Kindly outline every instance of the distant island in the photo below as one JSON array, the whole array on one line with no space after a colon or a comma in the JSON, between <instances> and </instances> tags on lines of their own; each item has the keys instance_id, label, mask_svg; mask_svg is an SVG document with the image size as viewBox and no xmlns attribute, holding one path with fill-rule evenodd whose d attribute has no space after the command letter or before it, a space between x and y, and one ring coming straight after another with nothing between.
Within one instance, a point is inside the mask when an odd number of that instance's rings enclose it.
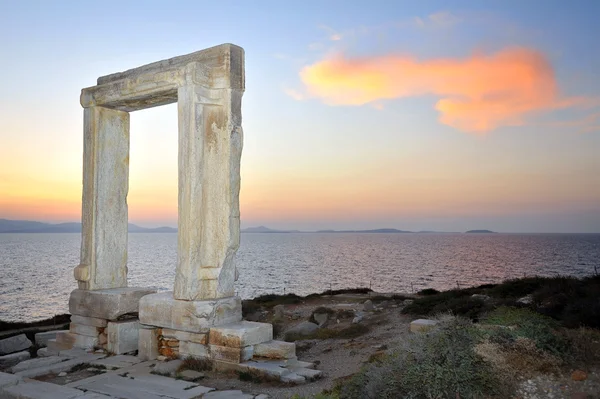
<instances>
[{"instance_id":1,"label":"distant island","mask_svg":"<svg viewBox=\"0 0 600 399\"><path fill-rule=\"evenodd\" d=\"M81 233L81 223L74 222L55 224L31 221L0 219L0 233ZM129 233L172 233L177 232L177 229L170 227L146 228L129 223L128 226Z\"/></svg>"},{"instance_id":2,"label":"distant island","mask_svg":"<svg viewBox=\"0 0 600 399\"><path fill-rule=\"evenodd\" d=\"M465 232L467 233L496 233L496 232L489 230L481 229L479 230L471 230Z\"/></svg>"}]
</instances>

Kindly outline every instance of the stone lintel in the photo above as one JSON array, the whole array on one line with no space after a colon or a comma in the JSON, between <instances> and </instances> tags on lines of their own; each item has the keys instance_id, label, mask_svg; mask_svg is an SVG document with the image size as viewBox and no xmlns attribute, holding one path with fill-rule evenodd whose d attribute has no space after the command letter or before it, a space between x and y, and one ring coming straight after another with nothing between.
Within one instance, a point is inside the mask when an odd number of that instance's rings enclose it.
<instances>
[{"instance_id":1,"label":"stone lintel","mask_svg":"<svg viewBox=\"0 0 600 399\"><path fill-rule=\"evenodd\" d=\"M196 84L215 89L235 89L244 90L245 85L244 76L244 52L242 48L231 44L224 44L218 46L181 56L149 64L122 72L109 75L98 78L96 86L83 89L80 100L83 107L100 106L129 112L136 110L177 102L177 88L185 84Z\"/></svg>"},{"instance_id":2,"label":"stone lintel","mask_svg":"<svg viewBox=\"0 0 600 399\"><path fill-rule=\"evenodd\" d=\"M225 324L238 322L242 319L241 306L241 299L237 297L231 297L199 301L174 300L173 292L163 292L144 296L139 302L139 319L142 324L175 330L197 333L207 333L213 327Z\"/></svg>"},{"instance_id":3,"label":"stone lintel","mask_svg":"<svg viewBox=\"0 0 600 399\"><path fill-rule=\"evenodd\" d=\"M273 325L264 323L245 321L214 327L210 329L209 338L209 344L235 348L239 348L271 341L273 337Z\"/></svg>"},{"instance_id":4,"label":"stone lintel","mask_svg":"<svg viewBox=\"0 0 600 399\"><path fill-rule=\"evenodd\" d=\"M123 315L138 312L140 299L146 295L155 293L156 289L131 287L119 288L100 290L85 290L77 289L72 291L69 302L69 310L72 315L110 320L114 320Z\"/></svg>"}]
</instances>

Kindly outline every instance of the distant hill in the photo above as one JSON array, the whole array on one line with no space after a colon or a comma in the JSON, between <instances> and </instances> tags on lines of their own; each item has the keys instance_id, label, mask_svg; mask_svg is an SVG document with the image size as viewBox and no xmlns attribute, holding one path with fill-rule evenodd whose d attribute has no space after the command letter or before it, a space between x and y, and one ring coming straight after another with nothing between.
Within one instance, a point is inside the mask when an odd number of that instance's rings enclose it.
<instances>
[{"instance_id":1,"label":"distant hill","mask_svg":"<svg viewBox=\"0 0 600 399\"><path fill-rule=\"evenodd\" d=\"M242 233L288 233L292 231L288 231L278 230L273 229L263 226L260 226L256 227L251 227L244 229L241 230ZM295 231L293 232L297 232L299 231Z\"/></svg>"},{"instance_id":2,"label":"distant hill","mask_svg":"<svg viewBox=\"0 0 600 399\"><path fill-rule=\"evenodd\" d=\"M81 223L72 222L68 223L53 224L40 222L3 219L0 219L0 233L81 233ZM175 232L178 230L170 227L148 228L141 227L134 224L128 224L128 231L131 233L170 233Z\"/></svg>"},{"instance_id":3,"label":"distant hill","mask_svg":"<svg viewBox=\"0 0 600 399\"><path fill-rule=\"evenodd\" d=\"M480 229L478 230L471 230L464 232L467 233L497 233L495 232L490 230Z\"/></svg>"}]
</instances>

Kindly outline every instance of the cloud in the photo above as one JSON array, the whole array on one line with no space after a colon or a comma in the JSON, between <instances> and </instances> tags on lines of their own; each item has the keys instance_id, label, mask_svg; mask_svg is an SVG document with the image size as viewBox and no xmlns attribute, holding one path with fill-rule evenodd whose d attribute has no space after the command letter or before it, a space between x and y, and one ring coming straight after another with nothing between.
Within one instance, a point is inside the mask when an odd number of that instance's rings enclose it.
<instances>
[{"instance_id":1,"label":"cloud","mask_svg":"<svg viewBox=\"0 0 600 399\"><path fill-rule=\"evenodd\" d=\"M431 14L424 18L418 17L414 17L413 21L416 26L420 28L449 28L461 22L463 20L455 15L447 11L442 11Z\"/></svg>"},{"instance_id":2,"label":"cloud","mask_svg":"<svg viewBox=\"0 0 600 399\"><path fill-rule=\"evenodd\" d=\"M319 27L320 29L325 30L328 34L328 39L332 41L338 41L342 40L343 36L342 34L338 32L334 29L326 25L321 24Z\"/></svg>"},{"instance_id":3,"label":"cloud","mask_svg":"<svg viewBox=\"0 0 600 399\"><path fill-rule=\"evenodd\" d=\"M307 92L301 98L315 97L330 105L361 105L385 100L424 95L434 95L440 98L434 107L440 112L440 122L465 132L481 134L502 126L523 125L525 116L533 112L568 107L589 105L586 98L560 98L553 70L549 62L542 53L527 48L509 48L490 55L476 54L464 59L447 58L427 60L419 60L410 56L393 55L361 58L348 58L343 55L334 56L305 67L299 72Z\"/></svg>"},{"instance_id":4,"label":"cloud","mask_svg":"<svg viewBox=\"0 0 600 399\"><path fill-rule=\"evenodd\" d=\"M291 97L295 100L300 101L307 99L307 96L301 92L294 89L289 88L285 88L283 89L286 94Z\"/></svg>"}]
</instances>

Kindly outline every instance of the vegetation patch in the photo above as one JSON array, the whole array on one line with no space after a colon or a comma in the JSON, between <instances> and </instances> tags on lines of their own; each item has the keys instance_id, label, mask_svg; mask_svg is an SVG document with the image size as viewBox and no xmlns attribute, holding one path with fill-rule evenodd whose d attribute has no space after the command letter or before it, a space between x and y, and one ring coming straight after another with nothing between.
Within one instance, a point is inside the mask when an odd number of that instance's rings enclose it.
<instances>
[{"instance_id":1,"label":"vegetation patch","mask_svg":"<svg viewBox=\"0 0 600 399\"><path fill-rule=\"evenodd\" d=\"M562 359L566 359L569 354L570 344L557 330L558 324L555 320L524 308L500 307L489 314L484 320L486 324L514 327L511 329L496 329L494 333L489 337L492 342L509 344L516 341L519 338L525 338L531 340L538 349L549 353Z\"/></svg>"},{"instance_id":2,"label":"vegetation patch","mask_svg":"<svg viewBox=\"0 0 600 399\"><path fill-rule=\"evenodd\" d=\"M195 358L191 356L184 358L180 366L178 367L177 372L180 372L186 370L191 370L200 372L212 370L213 366L212 361L206 358Z\"/></svg>"},{"instance_id":3,"label":"vegetation patch","mask_svg":"<svg viewBox=\"0 0 600 399\"><path fill-rule=\"evenodd\" d=\"M422 316L432 316L441 312L449 312L478 321L487 313L498 307L508 306L515 307L526 307L536 312L550 317L560 322L564 326L570 328L582 327L600 328L600 276L594 276L581 279L570 277L559 276L555 277L528 277L520 279L508 280L501 284L489 284L458 290L451 290L437 293L431 289L424 290L419 292L420 297L404 308L403 313ZM474 293L489 296L489 301L471 297ZM526 304L518 300L529 295L532 301Z\"/></svg>"},{"instance_id":4,"label":"vegetation patch","mask_svg":"<svg viewBox=\"0 0 600 399\"><path fill-rule=\"evenodd\" d=\"M430 288L425 288L427 289L420 290L418 293L418 295L426 296L438 294L440 293L440 291Z\"/></svg>"},{"instance_id":5,"label":"vegetation patch","mask_svg":"<svg viewBox=\"0 0 600 399\"><path fill-rule=\"evenodd\" d=\"M349 326L341 329L327 328L318 329L313 333L309 335L294 334L288 332L285 337L286 342L293 342L301 340L322 339L347 339L356 338L369 332L371 330L366 325L360 324L353 324Z\"/></svg>"},{"instance_id":6,"label":"vegetation patch","mask_svg":"<svg viewBox=\"0 0 600 399\"><path fill-rule=\"evenodd\" d=\"M458 318L447 318L439 323L439 327L426 334L415 334L392 354L381 361L367 365L357 374L348 381L338 386L331 395L337 394L340 398L457 398L473 398L495 396L504 396L506 385L495 377L492 369L474 350L474 345L481 337L469 320Z\"/></svg>"}]
</instances>

